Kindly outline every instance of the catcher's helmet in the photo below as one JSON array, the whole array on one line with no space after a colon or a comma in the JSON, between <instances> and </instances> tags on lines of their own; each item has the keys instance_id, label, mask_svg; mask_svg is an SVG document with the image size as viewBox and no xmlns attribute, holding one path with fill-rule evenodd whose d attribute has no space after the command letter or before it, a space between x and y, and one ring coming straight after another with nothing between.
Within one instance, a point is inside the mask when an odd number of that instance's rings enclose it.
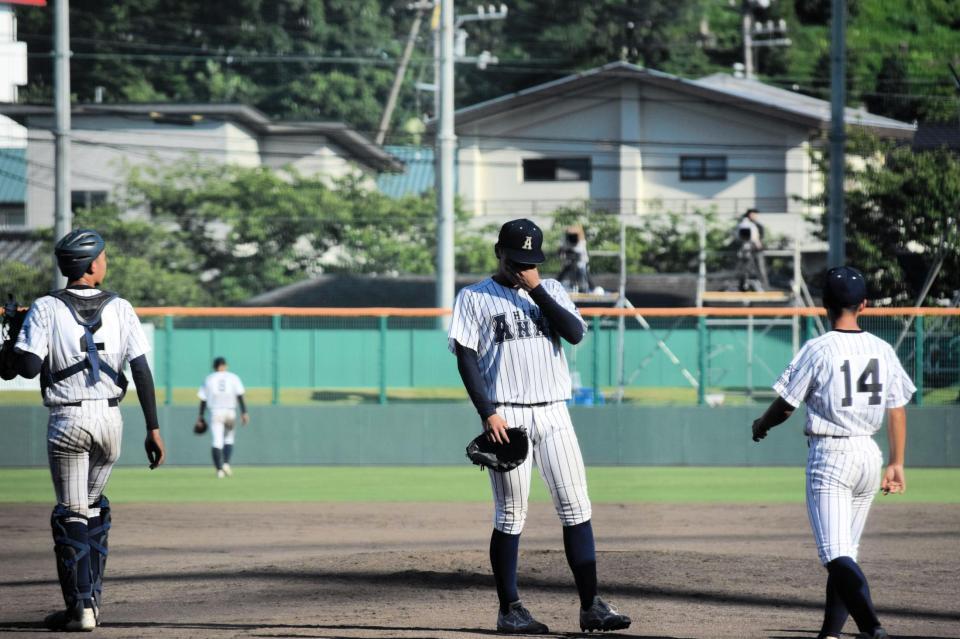
<instances>
[{"instance_id":1,"label":"catcher's helmet","mask_svg":"<svg viewBox=\"0 0 960 639\"><path fill-rule=\"evenodd\" d=\"M88 229L77 229L69 233L57 242L54 250L61 273L70 280L77 280L86 272L90 265L104 249L105 243L103 239L96 231Z\"/></svg>"}]
</instances>

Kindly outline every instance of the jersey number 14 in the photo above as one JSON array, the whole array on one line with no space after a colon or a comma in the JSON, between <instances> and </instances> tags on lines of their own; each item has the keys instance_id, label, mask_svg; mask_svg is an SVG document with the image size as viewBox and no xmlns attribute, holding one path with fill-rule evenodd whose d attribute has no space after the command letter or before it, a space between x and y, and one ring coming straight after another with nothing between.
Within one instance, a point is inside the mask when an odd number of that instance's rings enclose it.
<instances>
[{"instance_id":1,"label":"jersey number 14","mask_svg":"<svg viewBox=\"0 0 960 639\"><path fill-rule=\"evenodd\" d=\"M881 395L883 387L880 381L879 362L877 358L871 358L857 380L856 393L870 393L869 405L879 405L883 402ZM840 368L844 375L844 387L845 391L841 401L842 407L849 407L853 405L851 369L850 361L846 359Z\"/></svg>"}]
</instances>

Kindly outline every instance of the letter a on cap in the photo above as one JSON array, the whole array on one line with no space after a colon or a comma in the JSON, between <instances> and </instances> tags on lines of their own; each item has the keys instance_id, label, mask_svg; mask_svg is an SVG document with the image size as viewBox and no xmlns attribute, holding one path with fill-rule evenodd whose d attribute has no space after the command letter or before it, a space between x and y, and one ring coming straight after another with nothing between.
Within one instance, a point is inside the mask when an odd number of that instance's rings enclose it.
<instances>
[{"instance_id":1,"label":"letter a on cap","mask_svg":"<svg viewBox=\"0 0 960 639\"><path fill-rule=\"evenodd\" d=\"M526 236L525 240L522 246L522 249L527 250L532 250L532 236Z\"/></svg>"}]
</instances>

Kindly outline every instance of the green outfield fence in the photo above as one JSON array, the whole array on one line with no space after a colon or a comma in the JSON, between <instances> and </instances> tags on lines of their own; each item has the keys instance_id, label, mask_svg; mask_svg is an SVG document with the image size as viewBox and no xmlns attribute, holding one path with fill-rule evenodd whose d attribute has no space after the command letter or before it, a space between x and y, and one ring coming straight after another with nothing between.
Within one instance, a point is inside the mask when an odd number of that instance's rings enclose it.
<instances>
[{"instance_id":1,"label":"green outfield fence","mask_svg":"<svg viewBox=\"0 0 960 639\"><path fill-rule=\"evenodd\" d=\"M281 403L282 393L296 389L309 401L349 397L384 404L398 398L445 401L459 399L462 391L454 357L448 353L444 325L450 311L442 309L372 308L201 308L159 307L137 309L143 321L153 326L155 378L166 404L188 397L201 382L215 356L225 356L249 389L261 389L270 403ZM582 308L589 331L579 346L566 345L576 388L575 401L580 404L627 402L698 404L740 404L769 399L770 386L802 343L825 330L822 308L654 308L634 309ZM897 346L897 353L919 389L914 403L945 404L956 402L960 388L960 309L924 308L868 309L861 319L861 326Z\"/></svg>"}]
</instances>

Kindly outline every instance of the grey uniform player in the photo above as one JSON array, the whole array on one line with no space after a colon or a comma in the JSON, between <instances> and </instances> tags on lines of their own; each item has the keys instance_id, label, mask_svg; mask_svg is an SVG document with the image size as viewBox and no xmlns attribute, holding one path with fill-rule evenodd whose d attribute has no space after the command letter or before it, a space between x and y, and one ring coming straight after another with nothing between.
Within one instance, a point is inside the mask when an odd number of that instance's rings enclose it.
<instances>
[{"instance_id":1,"label":"grey uniform player","mask_svg":"<svg viewBox=\"0 0 960 639\"><path fill-rule=\"evenodd\" d=\"M212 457L218 478L233 475L230 463L235 441L235 429L237 417L236 408L240 407L242 424L247 425L249 418L244 401L245 390L239 376L227 370L228 365L224 357L216 357L213 362L214 371L206 377L197 394L200 400L199 411L199 419L203 419L205 410L210 409L210 429L212 441Z\"/></svg>"},{"instance_id":2,"label":"grey uniform player","mask_svg":"<svg viewBox=\"0 0 960 639\"><path fill-rule=\"evenodd\" d=\"M754 441L760 441L772 427L786 420L799 403L806 403L807 415L808 458L806 474L806 496L808 516L817 545L819 558L828 571L824 620L817 639L838 638L849 615L853 617L863 637L880 639L888 636L877 618L866 579L857 562L859 543L871 504L878 488L885 494L904 492L906 485L903 466L906 434L905 408L916 389L889 343L859 329L857 318L865 306L866 288L862 273L848 266L828 270L824 291L824 303L834 330L805 344L773 387L779 396L752 427ZM890 458L886 470L882 470L882 454L872 437L881 427L885 413L888 419Z\"/></svg>"},{"instance_id":3,"label":"grey uniform player","mask_svg":"<svg viewBox=\"0 0 960 639\"><path fill-rule=\"evenodd\" d=\"M110 505L103 492L114 464L120 454L122 423L118 406L128 384L122 372L125 362L129 362L147 427L145 447L151 469L164 462L164 447L158 426L152 377L145 355L150 348L134 310L126 300L98 289L107 271L107 262L103 239L93 230L75 230L60 240L55 248L58 265L70 284L66 288L37 299L29 309L16 343L18 373L28 378L40 375L44 403L49 409L47 451L57 502L51 518L58 574L66 609L48 616L45 623L53 630L92 631L99 622L102 602L102 586L111 522Z\"/></svg>"},{"instance_id":4,"label":"grey uniform player","mask_svg":"<svg viewBox=\"0 0 960 639\"><path fill-rule=\"evenodd\" d=\"M541 230L530 220L520 219L503 224L495 250L499 264L497 274L458 292L448 335L449 349L457 355L459 372L491 441L505 442L507 427L524 427L530 440L532 454L517 469L503 473L489 471L495 506L494 527L490 544L490 558L500 604L496 627L499 632L532 634L548 632L547 626L535 620L518 598L517 573L519 538L525 523L533 462L547 485L563 527L564 548L580 597L580 625L582 630L614 630L629 627L630 618L617 612L597 595L596 557L591 522L591 507L579 445L565 404L571 395L571 381L560 338L575 344L581 340L586 326L559 281L541 280L536 265L544 261Z\"/></svg>"}]
</instances>

